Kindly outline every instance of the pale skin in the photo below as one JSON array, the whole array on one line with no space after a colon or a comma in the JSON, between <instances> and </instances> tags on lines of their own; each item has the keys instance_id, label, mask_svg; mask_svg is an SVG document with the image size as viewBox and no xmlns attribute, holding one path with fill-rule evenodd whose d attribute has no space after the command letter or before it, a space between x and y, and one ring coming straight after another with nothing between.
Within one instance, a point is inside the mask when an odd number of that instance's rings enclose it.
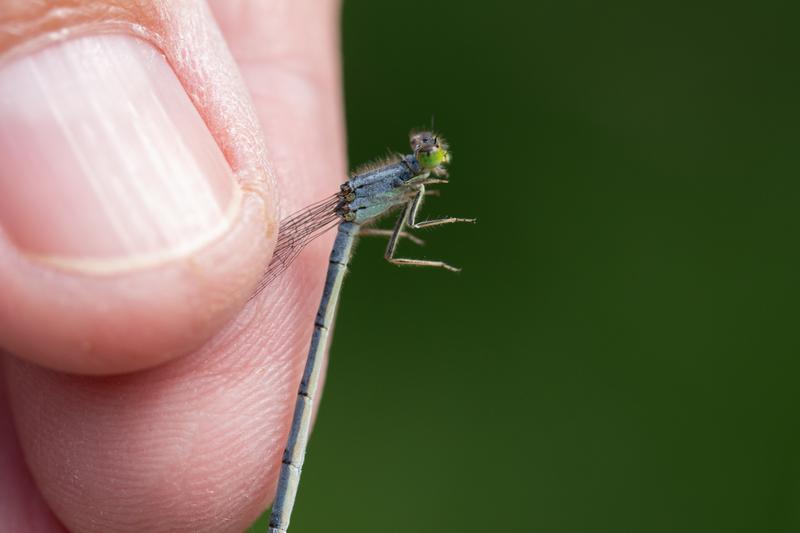
<instances>
[{"instance_id":1,"label":"pale skin","mask_svg":"<svg viewBox=\"0 0 800 533\"><path fill-rule=\"evenodd\" d=\"M262 512L273 498L278 469L321 289L332 233L314 241L281 278L248 303L248 298L272 252L279 218L336 190L346 174L338 50L338 1L322 0L211 2L208 12L193 2L25 2L4 2L0 19L0 55L51 32L80 25L87 29L129 24L147 30L142 34L157 41L167 58L205 58L206 69L189 60L174 70L228 161L241 202L222 234L202 246L144 265L136 264L109 272L77 272L27 257L4 229L0 229L0 336L3 378L0 386L0 523L19 531L151 531L241 531ZM217 39L215 23L225 40Z\"/></svg>"}]
</instances>

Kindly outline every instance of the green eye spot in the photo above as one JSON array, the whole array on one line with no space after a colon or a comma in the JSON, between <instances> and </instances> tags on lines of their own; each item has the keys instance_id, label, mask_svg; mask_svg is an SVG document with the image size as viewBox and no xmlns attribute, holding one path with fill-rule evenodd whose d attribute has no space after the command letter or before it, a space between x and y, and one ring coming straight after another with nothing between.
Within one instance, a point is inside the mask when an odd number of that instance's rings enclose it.
<instances>
[{"instance_id":1,"label":"green eye spot","mask_svg":"<svg viewBox=\"0 0 800 533\"><path fill-rule=\"evenodd\" d=\"M418 161L423 168L429 169L436 168L446 161L446 156L444 151L438 148L428 151L419 151L416 156Z\"/></svg>"}]
</instances>

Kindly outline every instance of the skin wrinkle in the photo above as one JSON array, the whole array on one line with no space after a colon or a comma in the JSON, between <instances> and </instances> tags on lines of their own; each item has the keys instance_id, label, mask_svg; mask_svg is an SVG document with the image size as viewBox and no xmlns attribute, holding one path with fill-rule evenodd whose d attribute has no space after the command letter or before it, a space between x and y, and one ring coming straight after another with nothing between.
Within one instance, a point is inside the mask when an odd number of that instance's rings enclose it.
<instances>
[{"instance_id":1,"label":"skin wrinkle","mask_svg":"<svg viewBox=\"0 0 800 533\"><path fill-rule=\"evenodd\" d=\"M33 485L30 475L22 456L22 452L16 438L16 431L12 423L8 406L1 401L6 395L6 389L3 369L0 365L0 468L7 483L0 485L0 522L11 531L64 531L53 514L47 507L41 496Z\"/></svg>"},{"instance_id":2,"label":"skin wrinkle","mask_svg":"<svg viewBox=\"0 0 800 533\"><path fill-rule=\"evenodd\" d=\"M89 428L101 428L108 423L113 425L122 423L125 430L121 432L108 427L103 433L112 435L119 434L140 434L136 426L104 415L108 410L115 411L114 404L120 409L136 412L142 410L143 405L155 401L160 405L170 406L174 404L157 391L163 390L171 384L179 384L179 390L171 393L177 394L183 404L192 404L194 413L202 412L203 400L213 394L214 390L229 390L236 385L231 383L231 375L224 370L193 376L191 382L184 382L180 379L185 369L180 368L182 362L192 364L185 359L172 365L151 371L149 376L105 378L99 382L86 378L81 384L81 407L74 410L83 413L78 423ZM230 451L237 451L239 447L236 442L225 442L223 447L212 443L218 438L225 439L225 434L214 437L211 431L205 437L212 437L211 449L212 455L198 452L171 457L172 463L183 464L182 470L199 472L204 464L218 464L221 457L231 460ZM264 375L253 376L241 370L236 373L243 379L250 377L262 382L258 388L248 388L251 392L261 387L274 390L280 390L282 394L292 395L289 387L291 366L278 366L277 371ZM262 421L258 427L274 427L279 425L285 414L282 410L276 410L274 404L265 407L262 402L251 401L250 397L236 398L237 403L257 407ZM277 474L276 466L280 451L280 442L273 437L265 442L255 443L258 449L269 450L270 454L266 462L272 466L267 474L271 477ZM52 374L46 387L70 387L71 383L65 382L56 374ZM142 398L136 385L144 377L150 383L151 393ZM214 405L214 410L223 413L236 412L236 408ZM138 472L147 472L149 462L136 461ZM114 498L113 505L142 505L135 500L121 502ZM189 397L182 397L180 389L192 391ZM91 420L95 415L103 418L105 422ZM238 354L230 353L224 359L236 358ZM174 418L162 412L162 416L166 421ZM192 436L184 436L185 441L193 441ZM218 458L212 451L221 449ZM180 471L171 473L180 479ZM193 461L184 462L193 455ZM64 412L61 416L74 416ZM273 432L268 431L261 434L269 435ZM111 449L115 448L115 444L109 444ZM123 392L130 387L130 393ZM215 366L222 361L217 360ZM147 423L148 417L142 421ZM44 423L52 423L51 419Z\"/></svg>"},{"instance_id":3,"label":"skin wrinkle","mask_svg":"<svg viewBox=\"0 0 800 533\"><path fill-rule=\"evenodd\" d=\"M157 4L144 1L134 2L122 0L114 2L71 0L62 0L55 2L45 0L16 0L6 2L0 15L0 55L5 55L13 48L44 36L66 32L70 29L100 23L105 24L114 23L136 25L143 25L153 30L160 29Z\"/></svg>"}]
</instances>

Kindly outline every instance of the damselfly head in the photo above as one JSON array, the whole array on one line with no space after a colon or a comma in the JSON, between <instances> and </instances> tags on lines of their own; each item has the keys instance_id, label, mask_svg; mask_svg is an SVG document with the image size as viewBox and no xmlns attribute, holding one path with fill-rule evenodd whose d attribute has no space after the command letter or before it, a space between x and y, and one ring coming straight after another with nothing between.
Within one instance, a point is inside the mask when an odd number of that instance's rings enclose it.
<instances>
[{"instance_id":1,"label":"damselfly head","mask_svg":"<svg viewBox=\"0 0 800 533\"><path fill-rule=\"evenodd\" d=\"M410 136L410 144L416 158L420 165L427 170L431 170L440 168L450 161L450 155L446 141L434 132L412 132Z\"/></svg>"}]
</instances>

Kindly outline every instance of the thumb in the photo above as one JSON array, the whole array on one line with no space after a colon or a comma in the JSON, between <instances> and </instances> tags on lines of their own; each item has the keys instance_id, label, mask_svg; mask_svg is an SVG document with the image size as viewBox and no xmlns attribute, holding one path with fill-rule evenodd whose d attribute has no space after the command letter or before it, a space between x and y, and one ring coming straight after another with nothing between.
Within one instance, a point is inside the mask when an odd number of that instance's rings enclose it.
<instances>
[{"instance_id":1,"label":"thumb","mask_svg":"<svg viewBox=\"0 0 800 533\"><path fill-rule=\"evenodd\" d=\"M248 99L220 38L213 33L180 42L185 56L201 58L187 64L171 54L174 46L166 41L163 49L127 34L93 34L47 45L29 34L17 49L5 40L4 61L0 65L0 285L0 347L32 362L63 371L83 373L127 372L154 365L198 347L226 322L247 298L271 252L276 227L269 193L269 182L258 127ZM143 12L136 23L154 23ZM204 70L203 60L215 65ZM203 50L194 55L192 45Z\"/></svg>"}]
</instances>

